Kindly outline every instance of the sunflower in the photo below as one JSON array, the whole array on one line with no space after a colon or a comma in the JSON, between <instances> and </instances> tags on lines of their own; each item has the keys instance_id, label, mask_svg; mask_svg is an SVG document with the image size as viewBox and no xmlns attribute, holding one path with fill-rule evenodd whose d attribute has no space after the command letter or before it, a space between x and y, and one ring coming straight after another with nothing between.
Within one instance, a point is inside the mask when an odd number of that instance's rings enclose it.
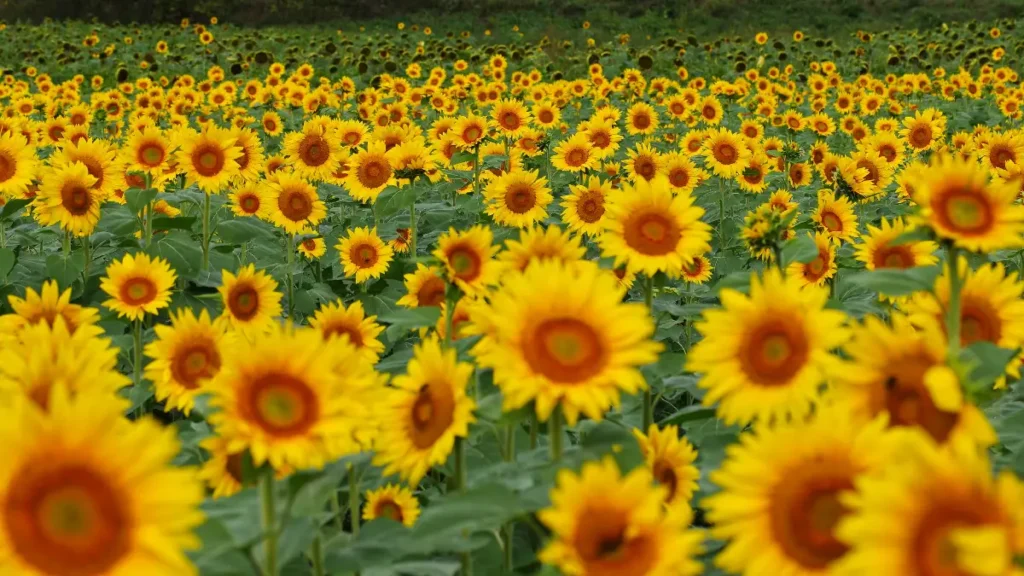
<instances>
[{"instance_id":1,"label":"sunflower","mask_svg":"<svg viewBox=\"0 0 1024 576\"><path fill-rule=\"evenodd\" d=\"M500 253L498 259L507 264L510 269L522 271L534 262L544 260L558 260L568 265L580 261L585 257L586 249L581 245L579 240L557 226L553 225L545 228L539 226L521 230L518 240L506 239L505 250Z\"/></svg>"},{"instance_id":2,"label":"sunflower","mask_svg":"<svg viewBox=\"0 0 1024 576\"><path fill-rule=\"evenodd\" d=\"M188 308L183 308L171 313L171 325L155 325L156 339L145 346L145 355L151 359L145 370L145 375L153 384L157 401L166 401L168 409L179 409L187 416L193 407L197 396L220 369L224 352L227 323L222 317L212 321L207 310L203 308L198 317Z\"/></svg>"},{"instance_id":3,"label":"sunflower","mask_svg":"<svg viewBox=\"0 0 1024 576\"><path fill-rule=\"evenodd\" d=\"M633 433L639 443L640 451L656 482L667 489L665 500L666 505L670 507L676 506L689 508L691 499L698 486L699 471L694 464L697 458L697 452L687 438L681 437L677 426L671 425L662 428L652 425L646 434L634 428Z\"/></svg>"},{"instance_id":4,"label":"sunflower","mask_svg":"<svg viewBox=\"0 0 1024 576\"><path fill-rule=\"evenodd\" d=\"M404 282L406 294L397 301L397 305L413 308L428 306L437 306L444 302L447 285L442 275L441 269L435 266L427 266L418 262L416 271L405 275Z\"/></svg>"},{"instance_id":5,"label":"sunflower","mask_svg":"<svg viewBox=\"0 0 1024 576\"><path fill-rule=\"evenodd\" d=\"M903 219L895 219L890 221L882 217L878 227L867 225L867 232L862 242L856 246L856 259L864 264L868 270L892 268L899 269L933 265L938 260L935 254L939 246L931 240L909 240L899 238L914 228L907 225Z\"/></svg>"},{"instance_id":6,"label":"sunflower","mask_svg":"<svg viewBox=\"0 0 1024 576\"><path fill-rule=\"evenodd\" d=\"M340 300L333 302L324 302L308 321L310 326L320 331L325 339L329 339L333 337L344 337L361 353L365 356L370 364L376 364L385 347L378 337L385 329L376 322L376 316L367 316L361 302L356 301L347 307Z\"/></svg>"},{"instance_id":7,"label":"sunflower","mask_svg":"<svg viewBox=\"0 0 1024 576\"><path fill-rule=\"evenodd\" d=\"M237 276L226 270L222 270L222 284L218 289L221 295L224 307L221 317L226 318L234 330L240 332L248 338L252 338L267 331L275 324L282 311L281 302L282 294L276 291L278 283L263 270L256 271L253 263L239 269Z\"/></svg>"},{"instance_id":8,"label":"sunflower","mask_svg":"<svg viewBox=\"0 0 1024 576\"><path fill-rule=\"evenodd\" d=\"M275 137L281 134L284 128L280 115L273 111L265 111L261 118L260 124L265 134L271 137Z\"/></svg>"},{"instance_id":9,"label":"sunflower","mask_svg":"<svg viewBox=\"0 0 1024 576\"><path fill-rule=\"evenodd\" d=\"M214 499L228 497L238 493L244 488L243 461L245 454L244 449L229 450L229 440L215 435L202 440L199 445L209 456L202 465L198 475L210 488ZM283 471L277 471L277 479L283 479L290 470L285 466Z\"/></svg>"},{"instance_id":10,"label":"sunflower","mask_svg":"<svg viewBox=\"0 0 1024 576\"><path fill-rule=\"evenodd\" d=\"M662 156L662 172L675 192L685 194L692 193L701 180L701 172L688 157L678 152L672 152Z\"/></svg>"},{"instance_id":11,"label":"sunflower","mask_svg":"<svg viewBox=\"0 0 1024 576\"><path fill-rule=\"evenodd\" d=\"M1024 550L1020 536L1022 502L1020 481L1007 470L994 477L987 455L970 445L956 444L941 450L925 437L917 436L914 443L880 475L863 476L856 481L857 497L843 498L843 503L850 511L838 527L838 539L852 549L831 572L840 576L872 574L936 575L940 574L1010 576L1020 573L1014 561Z\"/></svg>"},{"instance_id":12,"label":"sunflower","mask_svg":"<svg viewBox=\"0 0 1024 576\"><path fill-rule=\"evenodd\" d=\"M623 477L614 460L609 457L599 462L587 462L578 475L570 470L562 470L558 473L556 486L551 492L551 506L538 512L538 519L552 531L552 540L538 556L543 563L556 566L564 575L611 576L619 575L642 576L694 576L702 571L701 563L695 558L702 552L703 534L687 528L691 515L685 511L663 510L666 488L655 485L651 474L646 468L638 468Z\"/></svg>"},{"instance_id":13,"label":"sunflower","mask_svg":"<svg viewBox=\"0 0 1024 576\"><path fill-rule=\"evenodd\" d=\"M532 114L533 121L540 129L548 129L558 125L561 120L561 111L555 104L549 101L544 101L534 104Z\"/></svg>"},{"instance_id":14,"label":"sunflower","mask_svg":"<svg viewBox=\"0 0 1024 576\"><path fill-rule=\"evenodd\" d=\"M299 243L296 250L308 260L315 260L323 256L326 252L326 244L323 238L306 238Z\"/></svg>"},{"instance_id":15,"label":"sunflower","mask_svg":"<svg viewBox=\"0 0 1024 576\"><path fill-rule=\"evenodd\" d=\"M304 123L301 131L286 134L283 143L283 150L286 158L296 173L311 181L322 181L328 179L337 168L340 160L343 147L334 130L321 122L316 118L312 118Z\"/></svg>"},{"instance_id":16,"label":"sunflower","mask_svg":"<svg viewBox=\"0 0 1024 576\"><path fill-rule=\"evenodd\" d=\"M298 328L273 324L269 331L254 341L242 341L229 348L220 371L208 386L213 396L210 404L220 410L210 416L211 423L228 442L229 451L248 449L257 467L268 461L277 471L287 466L296 469L317 468L340 456L360 451L360 446L356 441L358 429L367 418L366 395L368 390L383 391L379 377L361 354L345 340L337 338L325 339L320 331L312 328Z\"/></svg>"},{"instance_id":17,"label":"sunflower","mask_svg":"<svg viewBox=\"0 0 1024 576\"><path fill-rule=\"evenodd\" d=\"M836 253L836 247L828 235L820 232L811 235L817 249L817 256L807 263L793 262L787 268L788 275L799 278L808 286L822 286L836 275L837 270Z\"/></svg>"},{"instance_id":18,"label":"sunflower","mask_svg":"<svg viewBox=\"0 0 1024 576\"><path fill-rule=\"evenodd\" d=\"M853 204L845 197L837 197L833 191L828 189L821 189L818 194L816 207L811 217L821 230L832 239L838 241L851 241L859 235L856 215Z\"/></svg>"},{"instance_id":19,"label":"sunflower","mask_svg":"<svg viewBox=\"0 0 1024 576\"><path fill-rule=\"evenodd\" d=\"M718 125L724 117L723 108L719 100L713 94L705 97L695 105L695 109L699 115L700 121L709 126Z\"/></svg>"},{"instance_id":20,"label":"sunflower","mask_svg":"<svg viewBox=\"0 0 1024 576\"><path fill-rule=\"evenodd\" d=\"M904 127L900 133L914 152L921 152L932 149L936 146L938 142L944 139L946 128L946 120L942 113L932 107L925 110L917 112L914 117L907 117L903 122Z\"/></svg>"},{"instance_id":21,"label":"sunflower","mask_svg":"<svg viewBox=\"0 0 1024 576\"><path fill-rule=\"evenodd\" d=\"M210 124L200 133L181 132L175 140L178 148L177 157L177 165L183 169L189 184L196 183L200 189L207 193L219 193L227 187L231 179L237 176L239 172L238 158L242 155L242 150L236 143L236 138L228 131Z\"/></svg>"},{"instance_id":22,"label":"sunflower","mask_svg":"<svg viewBox=\"0 0 1024 576\"><path fill-rule=\"evenodd\" d=\"M419 503L411 491L404 486L388 484L375 490L367 491L365 495L366 503L363 510L362 519L368 521L380 518L388 518L409 527L413 526L420 514L420 507Z\"/></svg>"},{"instance_id":23,"label":"sunflower","mask_svg":"<svg viewBox=\"0 0 1024 576\"><path fill-rule=\"evenodd\" d=\"M951 443L962 440L981 446L990 446L996 442L996 435L980 410L964 401L959 407L948 406L938 401L935 390L928 385L928 380L946 369L946 341L941 331L930 324L917 331L902 314L894 314L891 326L873 315L865 317L862 323L854 326L851 339L843 349L850 360L849 368L836 374L834 393L838 403L846 406L857 419L867 422L883 412L888 414L889 427L903 430L921 429L939 443Z\"/></svg>"},{"instance_id":24,"label":"sunflower","mask_svg":"<svg viewBox=\"0 0 1024 576\"><path fill-rule=\"evenodd\" d=\"M254 216L261 219L268 218L273 200L268 197L269 187L253 183L246 183L234 189L228 194L231 210L236 216Z\"/></svg>"},{"instance_id":25,"label":"sunflower","mask_svg":"<svg viewBox=\"0 0 1024 576\"><path fill-rule=\"evenodd\" d=\"M762 151L759 150L754 152L747 158L745 166L741 174L736 177L736 181L742 190L756 194L764 191L768 187L767 176L771 170L771 159Z\"/></svg>"},{"instance_id":26,"label":"sunflower","mask_svg":"<svg viewBox=\"0 0 1024 576\"><path fill-rule=\"evenodd\" d=\"M594 153L593 147L586 133L579 132L574 135L560 142L555 148L551 161L552 166L559 170L569 172L580 172L598 167L599 155Z\"/></svg>"},{"instance_id":27,"label":"sunflower","mask_svg":"<svg viewBox=\"0 0 1024 576\"><path fill-rule=\"evenodd\" d=\"M993 134L989 140L977 151L978 158L991 170L1005 169L1008 163L1020 164L1024 163L1024 136L1017 132Z\"/></svg>"},{"instance_id":28,"label":"sunflower","mask_svg":"<svg viewBox=\"0 0 1024 576\"><path fill-rule=\"evenodd\" d=\"M0 133L0 194L8 198L19 197L26 191L32 182L38 168L38 161L35 150L22 136L8 132Z\"/></svg>"},{"instance_id":29,"label":"sunflower","mask_svg":"<svg viewBox=\"0 0 1024 576\"><path fill-rule=\"evenodd\" d=\"M858 147L863 147L883 158L892 167L900 166L903 162L905 158L905 147L903 141L891 132L883 132L876 133L870 137L858 143Z\"/></svg>"},{"instance_id":30,"label":"sunflower","mask_svg":"<svg viewBox=\"0 0 1024 576\"><path fill-rule=\"evenodd\" d=\"M112 395L90 394L69 398L59 386L53 393L48 414L40 414L35 406L26 402L11 403L0 427L0 438L6 450L0 470L0 500L3 520L0 524L0 573L30 576L61 574L121 576L140 574L168 576L195 574L195 569L183 551L198 549L201 543L192 533L204 519L199 507L204 495L194 471L171 465L180 449L174 428L162 428L151 418L131 422L122 417L123 406Z\"/></svg>"},{"instance_id":31,"label":"sunflower","mask_svg":"<svg viewBox=\"0 0 1024 576\"><path fill-rule=\"evenodd\" d=\"M518 136L528 127L531 120L529 111L526 108L520 101L512 99L504 99L497 102L491 110L491 118L501 134L507 138L513 138Z\"/></svg>"},{"instance_id":32,"label":"sunflower","mask_svg":"<svg viewBox=\"0 0 1024 576\"><path fill-rule=\"evenodd\" d=\"M231 134L236 137L236 145L240 147L242 153L237 159L239 167L238 178L244 181L254 181L258 179L263 169L265 161L264 149L257 133L252 129L235 127L231 129Z\"/></svg>"},{"instance_id":33,"label":"sunflower","mask_svg":"<svg viewBox=\"0 0 1024 576\"><path fill-rule=\"evenodd\" d=\"M586 181L586 185L574 184L570 185L570 193L565 196L562 201L562 220L570 230L593 237L600 235L603 229L603 217L605 213L605 203L612 190L611 182L603 181L596 176L592 176Z\"/></svg>"},{"instance_id":34,"label":"sunflower","mask_svg":"<svg viewBox=\"0 0 1024 576\"><path fill-rule=\"evenodd\" d=\"M129 138L124 156L127 169L146 173L156 180L163 180L173 158L172 153L171 143L157 127L147 127L146 129L135 133Z\"/></svg>"},{"instance_id":35,"label":"sunflower","mask_svg":"<svg viewBox=\"0 0 1024 576\"><path fill-rule=\"evenodd\" d=\"M491 295L489 307L481 308L472 321L492 328L473 350L480 366L494 369L494 381L502 390L505 410L513 410L533 401L540 420L545 420L560 405L568 422L573 426L581 413L595 420L600 420L608 409L619 404L621 391L632 395L647 385L638 367L653 361L662 346L652 340L654 326L648 310L640 303L622 303L622 292L612 276L593 265L568 265L556 260L541 260L526 268L524 272L507 275L501 288Z\"/></svg>"},{"instance_id":36,"label":"sunflower","mask_svg":"<svg viewBox=\"0 0 1024 576\"><path fill-rule=\"evenodd\" d=\"M751 153L740 137L726 129L717 129L708 131L703 144L703 151L706 165L710 167L715 175L724 178L734 178L742 173L747 164L747 159Z\"/></svg>"},{"instance_id":37,"label":"sunflower","mask_svg":"<svg viewBox=\"0 0 1024 576\"><path fill-rule=\"evenodd\" d=\"M100 288L111 297L104 302L104 306L118 313L118 317L124 317L130 320L140 320L147 314L155 314L169 305L171 294L176 278L176 274L166 259L141 253L127 254L119 261L114 261L107 267L105 276L101 279Z\"/></svg>"},{"instance_id":38,"label":"sunflower","mask_svg":"<svg viewBox=\"0 0 1024 576\"><path fill-rule=\"evenodd\" d=\"M396 237L388 242L389 245L395 254L403 253L408 253L410 248L410 236L411 232L409 228L396 228Z\"/></svg>"},{"instance_id":39,"label":"sunflower","mask_svg":"<svg viewBox=\"0 0 1024 576\"><path fill-rule=\"evenodd\" d=\"M684 264L681 269L680 274L684 281L688 283L698 284L702 284L710 280L713 271L711 262L706 256L698 255L688 264Z\"/></svg>"},{"instance_id":40,"label":"sunflower","mask_svg":"<svg viewBox=\"0 0 1024 576\"><path fill-rule=\"evenodd\" d=\"M969 250L986 252L1020 246L1024 237L1024 207L1015 201L1018 191L1014 186L992 179L987 171L975 162L949 157L936 157L927 169L916 171L917 181L913 183L912 199L921 207L913 221L929 226L937 235Z\"/></svg>"},{"instance_id":41,"label":"sunflower","mask_svg":"<svg viewBox=\"0 0 1024 576\"><path fill-rule=\"evenodd\" d=\"M674 194L666 178L660 177L651 182L640 180L616 193L610 199L605 225L606 230L598 239L604 256L614 257L616 266L625 263L632 269L652 276L657 272L677 271L695 257L710 250L710 226L700 220L705 210L695 205L694 198L688 194Z\"/></svg>"},{"instance_id":42,"label":"sunflower","mask_svg":"<svg viewBox=\"0 0 1024 576\"><path fill-rule=\"evenodd\" d=\"M343 145L351 148L355 148L363 144L369 135L369 131L365 124L357 120L343 120L338 123L337 128L338 138Z\"/></svg>"},{"instance_id":43,"label":"sunflower","mask_svg":"<svg viewBox=\"0 0 1024 576\"><path fill-rule=\"evenodd\" d=\"M659 122L658 116L653 107L646 103L642 102L637 102L631 106L627 112L626 129L630 135L647 135L652 133L658 128Z\"/></svg>"},{"instance_id":44,"label":"sunflower","mask_svg":"<svg viewBox=\"0 0 1024 576\"><path fill-rule=\"evenodd\" d=\"M476 404L466 393L466 387L473 370L472 364L458 362L455 349L444 349L434 336L416 345L406 373L393 379L394 387L384 390L380 399L380 418L391 424L381 429L373 464L384 467L384 475L397 473L411 485L417 484L432 466L445 462L453 449L456 438L466 438L469 433L469 425L475 421L473 414Z\"/></svg>"},{"instance_id":45,"label":"sunflower","mask_svg":"<svg viewBox=\"0 0 1024 576\"><path fill-rule=\"evenodd\" d=\"M437 247L432 254L444 264L448 277L465 293L471 295L479 295L484 293L493 285L497 283L503 270L501 264L494 260L494 256L501 248L494 245L492 229L479 225L464 231L456 231L453 227L439 237Z\"/></svg>"},{"instance_id":46,"label":"sunflower","mask_svg":"<svg viewBox=\"0 0 1024 576\"><path fill-rule=\"evenodd\" d=\"M855 422L843 410L827 408L807 421L782 422L775 426L758 426L730 448L722 467L711 473L711 480L723 490L703 501L709 521L713 523L712 535L728 542L715 559L715 565L731 573L753 575L765 570L797 576L824 576L830 574L830 568L847 554L850 548L837 538L837 527L851 512L844 503L860 477L880 473L893 449L881 417L865 426Z\"/></svg>"},{"instance_id":47,"label":"sunflower","mask_svg":"<svg viewBox=\"0 0 1024 576\"><path fill-rule=\"evenodd\" d=\"M363 283L370 279L378 278L386 272L393 257L393 249L377 235L376 228L358 227L351 230L336 246L346 275L355 278L356 283Z\"/></svg>"},{"instance_id":48,"label":"sunflower","mask_svg":"<svg viewBox=\"0 0 1024 576\"><path fill-rule=\"evenodd\" d=\"M313 228L326 216L326 206L318 196L316 187L300 177L290 174L280 174L272 181L268 180L263 194L267 201L269 217L272 222L289 234L298 234Z\"/></svg>"},{"instance_id":49,"label":"sunflower","mask_svg":"<svg viewBox=\"0 0 1024 576\"><path fill-rule=\"evenodd\" d=\"M471 113L465 116L459 117L448 132L453 137L455 145L461 149L467 149L472 148L480 144L487 137L488 127L486 118Z\"/></svg>"},{"instance_id":50,"label":"sunflower","mask_svg":"<svg viewBox=\"0 0 1024 576\"><path fill-rule=\"evenodd\" d=\"M345 181L347 190L352 197L364 203L375 202L377 198L386 187L395 183L394 176L394 168L391 162L391 158L384 142L376 141L368 144L367 148L352 155L348 160L349 171Z\"/></svg>"},{"instance_id":51,"label":"sunflower","mask_svg":"<svg viewBox=\"0 0 1024 576\"><path fill-rule=\"evenodd\" d=\"M0 339L16 336L19 331L25 327L44 323L52 327L58 318L62 318L68 331L73 334L79 327L95 325L99 320L99 312L94 308L71 303L72 288L68 288L61 293L58 283L53 280L46 280L38 293L31 287L27 287L23 298L13 295L8 296L8 301L14 313L0 316Z\"/></svg>"},{"instance_id":52,"label":"sunflower","mask_svg":"<svg viewBox=\"0 0 1024 576\"><path fill-rule=\"evenodd\" d=\"M790 163L787 173L787 178L791 188L796 189L809 184L811 180L812 173L807 164L798 162Z\"/></svg>"},{"instance_id":53,"label":"sunflower","mask_svg":"<svg viewBox=\"0 0 1024 576\"><path fill-rule=\"evenodd\" d=\"M840 361L830 352L847 338L848 332L844 327L845 313L825 308L829 291L812 287L803 288L801 278L784 276L773 267L759 277L752 278L749 296L727 288L720 293L723 308L706 311L695 327L704 338L688 354L686 369L704 374L698 384L707 390L703 403L709 406L718 403L718 414L726 423L747 423L756 419L764 421L807 414L818 395L818 386L840 366Z\"/></svg>"},{"instance_id":54,"label":"sunflower","mask_svg":"<svg viewBox=\"0 0 1024 576\"><path fill-rule=\"evenodd\" d=\"M77 236L88 236L93 232L100 218L100 205L105 198L94 190L95 178L90 175L86 166L79 162L62 164L45 172L34 205L33 215L38 222L43 225L59 224L62 229Z\"/></svg>"},{"instance_id":55,"label":"sunflower","mask_svg":"<svg viewBox=\"0 0 1024 576\"><path fill-rule=\"evenodd\" d=\"M537 171L518 170L505 173L491 181L484 191L486 202L486 213L492 216L497 224L521 228L528 227L547 217L546 208L553 199L545 178L539 176Z\"/></svg>"},{"instance_id":56,"label":"sunflower","mask_svg":"<svg viewBox=\"0 0 1024 576\"><path fill-rule=\"evenodd\" d=\"M664 174L665 165L662 157L650 144L638 144L635 148L628 150L625 162L626 171L630 181L635 182L641 179L650 181Z\"/></svg>"}]
</instances>

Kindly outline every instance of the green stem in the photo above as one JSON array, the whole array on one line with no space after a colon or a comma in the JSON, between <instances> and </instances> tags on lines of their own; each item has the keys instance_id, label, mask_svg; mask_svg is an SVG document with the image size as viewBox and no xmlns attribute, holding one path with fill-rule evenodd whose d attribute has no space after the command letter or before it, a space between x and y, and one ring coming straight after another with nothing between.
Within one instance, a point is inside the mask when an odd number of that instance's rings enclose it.
<instances>
[{"instance_id":1,"label":"green stem","mask_svg":"<svg viewBox=\"0 0 1024 576\"><path fill-rule=\"evenodd\" d=\"M143 348L142 333L142 319L140 318L133 322L133 383L135 387L141 386Z\"/></svg>"},{"instance_id":2,"label":"green stem","mask_svg":"<svg viewBox=\"0 0 1024 576\"><path fill-rule=\"evenodd\" d=\"M64 258L66 259L70 257L71 242L70 241L70 231L65 230L62 242L62 249Z\"/></svg>"},{"instance_id":3,"label":"green stem","mask_svg":"<svg viewBox=\"0 0 1024 576\"><path fill-rule=\"evenodd\" d=\"M314 576L325 576L326 572L324 571L322 546L320 536L318 535L314 537L314 538L311 548L310 554Z\"/></svg>"},{"instance_id":4,"label":"green stem","mask_svg":"<svg viewBox=\"0 0 1024 576\"><path fill-rule=\"evenodd\" d=\"M354 465L349 464L348 468L349 486L349 507L350 515L351 533L354 538L358 537L360 532L360 505L359 482Z\"/></svg>"},{"instance_id":5,"label":"green stem","mask_svg":"<svg viewBox=\"0 0 1024 576\"><path fill-rule=\"evenodd\" d=\"M241 247L240 262L240 266L245 266L247 262L248 258L248 241L242 243Z\"/></svg>"},{"instance_id":6,"label":"green stem","mask_svg":"<svg viewBox=\"0 0 1024 576\"><path fill-rule=\"evenodd\" d=\"M153 231L153 220L154 202L150 201L144 209L145 213L144 215L143 236L144 247L148 249L152 243Z\"/></svg>"},{"instance_id":7,"label":"green stem","mask_svg":"<svg viewBox=\"0 0 1024 576\"><path fill-rule=\"evenodd\" d=\"M653 392L649 384L643 392L643 412L642 417L643 423L642 432L646 434L653 422ZM653 310L652 306L653 298L653 279L650 275L645 278L644 291L645 304L649 311L653 316Z\"/></svg>"},{"instance_id":8,"label":"green stem","mask_svg":"<svg viewBox=\"0 0 1024 576\"><path fill-rule=\"evenodd\" d=\"M949 303L947 310L946 327L949 355L948 361L955 361L959 356L961 341L961 281L958 264L958 248L950 242L947 246L947 262L950 285Z\"/></svg>"},{"instance_id":9,"label":"green stem","mask_svg":"<svg viewBox=\"0 0 1024 576\"><path fill-rule=\"evenodd\" d=\"M719 224L719 237L720 245L719 250L724 251L726 242L725 233L725 202L726 196L725 191L724 180L719 176L719 210L720 208L719 217L720 215Z\"/></svg>"},{"instance_id":10,"label":"green stem","mask_svg":"<svg viewBox=\"0 0 1024 576\"><path fill-rule=\"evenodd\" d=\"M210 234L211 204L210 194L206 193L204 197L202 216L202 253L203 251L202 268L204 271L209 269L209 254Z\"/></svg>"},{"instance_id":11,"label":"green stem","mask_svg":"<svg viewBox=\"0 0 1024 576\"><path fill-rule=\"evenodd\" d=\"M274 482L274 470L268 466L260 476L259 485L261 501L262 521L266 559L264 568L266 576L278 576L277 555L277 527Z\"/></svg>"},{"instance_id":12,"label":"green stem","mask_svg":"<svg viewBox=\"0 0 1024 576\"><path fill-rule=\"evenodd\" d=\"M339 499L337 487L332 491L331 502L332 515L340 531L343 527L343 519L341 511L340 499Z\"/></svg>"},{"instance_id":13,"label":"green stem","mask_svg":"<svg viewBox=\"0 0 1024 576\"><path fill-rule=\"evenodd\" d=\"M530 450L536 449L538 441L539 421L535 411L534 410L531 414L529 436L530 434Z\"/></svg>"},{"instance_id":14,"label":"green stem","mask_svg":"<svg viewBox=\"0 0 1024 576\"><path fill-rule=\"evenodd\" d=\"M87 235L82 237L82 243L84 259L83 274L83 287L88 281L89 271L91 264L91 246L90 237Z\"/></svg>"},{"instance_id":15,"label":"green stem","mask_svg":"<svg viewBox=\"0 0 1024 576\"><path fill-rule=\"evenodd\" d=\"M503 560L504 574L512 574L513 550L514 521L510 521L502 528ZM505 428L504 449L503 454L505 462L514 462L516 459L515 439L517 424L509 423Z\"/></svg>"},{"instance_id":16,"label":"green stem","mask_svg":"<svg viewBox=\"0 0 1024 576\"><path fill-rule=\"evenodd\" d=\"M467 475L465 437L456 437L454 449L455 455L453 484L452 489L459 492L465 491L467 484ZM472 558L470 552L464 552L460 554L461 576L470 576L472 573Z\"/></svg>"},{"instance_id":17,"label":"green stem","mask_svg":"<svg viewBox=\"0 0 1024 576\"><path fill-rule=\"evenodd\" d=\"M286 237L286 275L287 289L288 309L287 318L290 319L293 317L295 305L294 296L294 273L293 273L295 253L296 252L293 235L287 232Z\"/></svg>"},{"instance_id":18,"label":"green stem","mask_svg":"<svg viewBox=\"0 0 1024 576\"><path fill-rule=\"evenodd\" d=\"M410 254L413 259L415 259L417 254L417 225L416 216L415 199L410 206L409 242L410 250Z\"/></svg>"},{"instance_id":19,"label":"green stem","mask_svg":"<svg viewBox=\"0 0 1024 576\"><path fill-rule=\"evenodd\" d=\"M562 428L563 430L562 416L560 408L556 408L552 413L548 421L549 429L550 454L552 462L557 463L561 461L563 449L562 446Z\"/></svg>"},{"instance_id":20,"label":"green stem","mask_svg":"<svg viewBox=\"0 0 1024 576\"><path fill-rule=\"evenodd\" d=\"M480 188L480 147L478 144L475 149L474 176L474 194L479 196Z\"/></svg>"},{"instance_id":21,"label":"green stem","mask_svg":"<svg viewBox=\"0 0 1024 576\"><path fill-rule=\"evenodd\" d=\"M2 220L0 220L0 248L6 248L7 244L6 239L6 235L5 222Z\"/></svg>"}]
</instances>

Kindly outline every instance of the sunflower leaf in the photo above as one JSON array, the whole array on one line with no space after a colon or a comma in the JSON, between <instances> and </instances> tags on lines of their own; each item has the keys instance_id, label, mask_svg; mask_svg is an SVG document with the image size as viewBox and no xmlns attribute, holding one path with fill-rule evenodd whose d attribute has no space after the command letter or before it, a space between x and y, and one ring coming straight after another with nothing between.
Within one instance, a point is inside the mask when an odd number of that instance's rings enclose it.
<instances>
[{"instance_id":1,"label":"sunflower leaf","mask_svg":"<svg viewBox=\"0 0 1024 576\"><path fill-rule=\"evenodd\" d=\"M927 266L902 269L880 269L857 272L848 276L847 281L853 285L889 296L902 296L923 290L930 290L941 271L940 266Z\"/></svg>"},{"instance_id":2,"label":"sunflower leaf","mask_svg":"<svg viewBox=\"0 0 1024 576\"><path fill-rule=\"evenodd\" d=\"M7 201L0 212L0 221L6 220L13 217L23 208L32 202L32 199L13 199Z\"/></svg>"},{"instance_id":3,"label":"sunflower leaf","mask_svg":"<svg viewBox=\"0 0 1024 576\"><path fill-rule=\"evenodd\" d=\"M782 252L782 256L783 265L795 262L805 264L814 260L818 255L819 251L813 235L807 234L790 240L783 245Z\"/></svg>"},{"instance_id":4,"label":"sunflower leaf","mask_svg":"<svg viewBox=\"0 0 1024 576\"><path fill-rule=\"evenodd\" d=\"M124 196L128 208L135 214L140 214L147 205L155 199L158 193L157 189L147 189L143 190L134 188L125 191Z\"/></svg>"}]
</instances>

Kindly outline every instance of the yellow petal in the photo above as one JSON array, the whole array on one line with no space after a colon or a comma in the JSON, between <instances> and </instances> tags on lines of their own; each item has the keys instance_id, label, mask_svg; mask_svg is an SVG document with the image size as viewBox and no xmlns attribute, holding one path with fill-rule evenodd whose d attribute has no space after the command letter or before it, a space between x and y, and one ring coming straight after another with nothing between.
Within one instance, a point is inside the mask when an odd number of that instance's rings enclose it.
<instances>
[{"instance_id":1,"label":"yellow petal","mask_svg":"<svg viewBox=\"0 0 1024 576\"><path fill-rule=\"evenodd\" d=\"M936 366L929 369L924 376L924 383L938 409L948 412L959 412L963 406L964 398L959 379L954 371L949 366Z\"/></svg>"}]
</instances>

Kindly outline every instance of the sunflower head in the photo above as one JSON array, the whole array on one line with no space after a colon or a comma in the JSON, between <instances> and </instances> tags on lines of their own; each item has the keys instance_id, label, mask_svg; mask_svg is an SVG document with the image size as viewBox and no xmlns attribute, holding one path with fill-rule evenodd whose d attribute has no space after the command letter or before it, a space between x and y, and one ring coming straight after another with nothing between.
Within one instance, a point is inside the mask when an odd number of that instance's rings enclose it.
<instances>
[{"instance_id":1,"label":"sunflower head","mask_svg":"<svg viewBox=\"0 0 1024 576\"><path fill-rule=\"evenodd\" d=\"M169 305L171 293L176 279L176 274L167 261L159 257L152 257L142 252L135 254L127 254L119 261L114 261L106 268L106 274L101 280L100 288L111 297L103 305L118 313L118 317L124 317L130 320L140 320L147 314L155 314Z\"/></svg>"},{"instance_id":2,"label":"sunflower head","mask_svg":"<svg viewBox=\"0 0 1024 576\"><path fill-rule=\"evenodd\" d=\"M222 271L223 284L218 289L222 298L224 309L221 317L226 319L233 329L251 338L271 328L281 314L281 304L282 294L276 291L278 283L263 270L257 271L253 263L241 268L236 275L226 270Z\"/></svg>"},{"instance_id":3,"label":"sunflower head","mask_svg":"<svg viewBox=\"0 0 1024 576\"><path fill-rule=\"evenodd\" d=\"M347 236L339 240L337 248L346 275L354 277L356 282L361 283L382 276L388 269L393 257L393 249L378 236L376 228L359 227L350 230Z\"/></svg>"}]
</instances>

